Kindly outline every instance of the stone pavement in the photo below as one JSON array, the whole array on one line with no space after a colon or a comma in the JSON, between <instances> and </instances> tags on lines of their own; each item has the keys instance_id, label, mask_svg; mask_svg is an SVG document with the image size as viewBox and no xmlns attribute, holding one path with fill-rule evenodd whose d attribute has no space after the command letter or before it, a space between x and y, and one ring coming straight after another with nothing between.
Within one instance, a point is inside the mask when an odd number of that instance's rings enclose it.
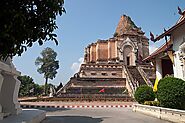
<instances>
[{"instance_id":1,"label":"stone pavement","mask_svg":"<svg viewBox=\"0 0 185 123\"><path fill-rule=\"evenodd\" d=\"M135 112L132 111L132 108L85 108L71 109L63 108L65 109L49 108L45 108L43 109L47 111L47 116L45 120L40 123L169 123L169 122L152 117Z\"/></svg>"},{"instance_id":2,"label":"stone pavement","mask_svg":"<svg viewBox=\"0 0 185 123\"><path fill-rule=\"evenodd\" d=\"M0 120L0 123L38 123L43 120L44 120L46 116L46 112L42 110L32 109L23 109L22 113L21 113L17 115L11 115L7 117L6 117L2 120Z\"/></svg>"}]
</instances>

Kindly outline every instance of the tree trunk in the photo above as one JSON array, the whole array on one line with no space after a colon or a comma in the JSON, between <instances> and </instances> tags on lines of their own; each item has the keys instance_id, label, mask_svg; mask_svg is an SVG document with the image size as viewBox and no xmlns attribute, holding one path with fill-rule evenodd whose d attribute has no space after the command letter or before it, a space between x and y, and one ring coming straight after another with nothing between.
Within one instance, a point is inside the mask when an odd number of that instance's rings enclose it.
<instances>
[{"instance_id":1,"label":"tree trunk","mask_svg":"<svg viewBox=\"0 0 185 123\"><path fill-rule=\"evenodd\" d=\"M48 81L48 77L46 77L45 82L44 88L44 92L47 97L48 94L48 86L47 88Z\"/></svg>"}]
</instances>

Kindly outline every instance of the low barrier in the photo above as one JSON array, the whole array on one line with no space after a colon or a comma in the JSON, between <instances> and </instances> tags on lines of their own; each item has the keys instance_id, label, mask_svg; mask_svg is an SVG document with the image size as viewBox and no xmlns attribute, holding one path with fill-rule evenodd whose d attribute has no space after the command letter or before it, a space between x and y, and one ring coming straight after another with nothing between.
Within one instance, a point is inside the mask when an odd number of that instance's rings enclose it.
<instances>
[{"instance_id":1,"label":"low barrier","mask_svg":"<svg viewBox=\"0 0 185 123\"><path fill-rule=\"evenodd\" d=\"M46 101L63 101L65 102L82 101L80 102L85 101L89 102L94 101L113 101L128 102L132 102L135 100L127 95L123 94L111 94L113 95L109 94L64 94L59 97L38 97L34 98L22 99L18 100L21 102L29 102Z\"/></svg>"},{"instance_id":2,"label":"low barrier","mask_svg":"<svg viewBox=\"0 0 185 123\"><path fill-rule=\"evenodd\" d=\"M131 105L33 105L25 104L21 104L21 107L24 108L130 108L133 106Z\"/></svg>"},{"instance_id":3,"label":"low barrier","mask_svg":"<svg viewBox=\"0 0 185 123\"><path fill-rule=\"evenodd\" d=\"M185 123L185 111L183 110L179 110L175 109L165 108L153 106L144 105L138 104L134 104L133 107L133 111L138 112L144 113L144 114L156 117L160 119L167 120L172 122L181 123Z\"/></svg>"},{"instance_id":4,"label":"low barrier","mask_svg":"<svg viewBox=\"0 0 185 123\"><path fill-rule=\"evenodd\" d=\"M100 101L98 102L104 101L108 101L115 102L113 101L126 102L131 102L135 101L131 98L93 98L89 97L75 98L70 97L62 98L53 97L51 98L40 98L30 99L20 100L20 102L37 102L42 101L49 102L56 101L71 102L78 102L78 101L83 102L87 102Z\"/></svg>"}]
</instances>

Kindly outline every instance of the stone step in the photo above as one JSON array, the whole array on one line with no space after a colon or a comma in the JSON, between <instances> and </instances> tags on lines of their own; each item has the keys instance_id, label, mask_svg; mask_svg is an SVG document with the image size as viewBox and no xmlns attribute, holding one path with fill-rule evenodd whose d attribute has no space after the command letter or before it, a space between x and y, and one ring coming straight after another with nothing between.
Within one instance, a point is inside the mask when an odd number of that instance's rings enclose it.
<instances>
[{"instance_id":1,"label":"stone step","mask_svg":"<svg viewBox=\"0 0 185 123\"><path fill-rule=\"evenodd\" d=\"M39 123L43 120L44 120L46 116L46 112L42 110L34 109L23 109L22 113L21 113L17 115L11 115L7 117L0 121L0 123Z\"/></svg>"},{"instance_id":2,"label":"stone step","mask_svg":"<svg viewBox=\"0 0 185 123\"><path fill-rule=\"evenodd\" d=\"M146 84L145 81L137 69L138 68L131 66L133 67L128 67L128 69L134 80L138 81L139 82L139 86L140 85Z\"/></svg>"}]
</instances>

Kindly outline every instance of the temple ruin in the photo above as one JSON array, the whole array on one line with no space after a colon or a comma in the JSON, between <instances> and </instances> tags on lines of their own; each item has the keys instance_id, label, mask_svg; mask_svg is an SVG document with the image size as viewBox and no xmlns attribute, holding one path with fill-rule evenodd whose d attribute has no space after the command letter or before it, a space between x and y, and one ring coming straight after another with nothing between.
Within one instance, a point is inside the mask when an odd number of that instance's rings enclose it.
<instances>
[{"instance_id":1,"label":"temple ruin","mask_svg":"<svg viewBox=\"0 0 185 123\"><path fill-rule=\"evenodd\" d=\"M123 15L121 17L113 37L106 40L99 40L95 42L88 45L85 49L84 58L84 62L81 66L79 72L74 75L74 77L71 77L69 82L57 93L57 96L62 96L62 94L94 94L123 95L123 94L131 96L134 92L137 87L141 85L146 84L152 86L152 82L155 78L155 72L153 66L148 63L141 62L145 58L149 55L149 42L148 38L143 34L145 34L140 28L136 26L129 16Z\"/></svg>"}]
</instances>

